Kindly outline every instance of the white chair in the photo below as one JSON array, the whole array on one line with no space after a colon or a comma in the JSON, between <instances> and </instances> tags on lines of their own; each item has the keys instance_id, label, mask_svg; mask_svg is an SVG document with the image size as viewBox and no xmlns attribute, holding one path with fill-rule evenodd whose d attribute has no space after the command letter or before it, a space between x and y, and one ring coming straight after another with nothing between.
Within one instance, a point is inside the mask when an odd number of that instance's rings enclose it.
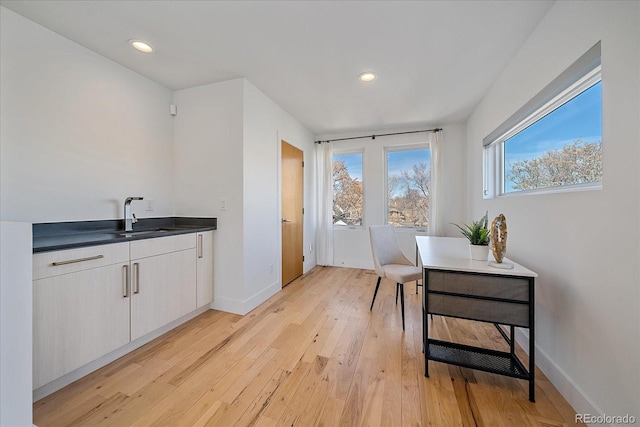
<instances>
[{"instance_id":1,"label":"white chair","mask_svg":"<svg viewBox=\"0 0 640 427\"><path fill-rule=\"evenodd\" d=\"M372 310L379 287L382 278L387 278L396 282L396 303L397 305L398 293L400 290L403 331L405 327L404 304L404 283L422 278L422 269L413 265L413 263L404 255L400 249L394 227L389 225L381 226L370 226L369 231L374 263L376 273L379 275L370 309Z\"/></svg>"}]
</instances>

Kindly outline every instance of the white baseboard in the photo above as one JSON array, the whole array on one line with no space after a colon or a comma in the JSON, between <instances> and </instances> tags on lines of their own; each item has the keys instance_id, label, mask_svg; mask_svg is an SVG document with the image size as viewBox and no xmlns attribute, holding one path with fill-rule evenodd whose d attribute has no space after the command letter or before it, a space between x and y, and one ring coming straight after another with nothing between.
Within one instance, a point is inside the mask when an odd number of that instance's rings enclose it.
<instances>
[{"instance_id":1,"label":"white baseboard","mask_svg":"<svg viewBox=\"0 0 640 427\"><path fill-rule=\"evenodd\" d=\"M277 281L266 288L245 301L245 314L251 311L257 307L272 296L281 291L282 287L281 282Z\"/></svg>"},{"instance_id":2,"label":"white baseboard","mask_svg":"<svg viewBox=\"0 0 640 427\"><path fill-rule=\"evenodd\" d=\"M317 265L315 259L310 259L310 260L304 263L303 270L303 274L305 274L309 272L309 271Z\"/></svg>"},{"instance_id":3,"label":"white baseboard","mask_svg":"<svg viewBox=\"0 0 640 427\"><path fill-rule=\"evenodd\" d=\"M545 351L536 346L535 361L537 366L573 408L577 414L582 414L603 415L604 413L567 374L561 367L557 365ZM516 327L516 341L525 352L529 355L529 337L528 330L523 330Z\"/></svg>"},{"instance_id":4,"label":"white baseboard","mask_svg":"<svg viewBox=\"0 0 640 427\"><path fill-rule=\"evenodd\" d=\"M215 297L213 303L211 304L211 308L217 310L242 315L246 314L244 311L244 305L243 301L216 296Z\"/></svg>"},{"instance_id":5,"label":"white baseboard","mask_svg":"<svg viewBox=\"0 0 640 427\"><path fill-rule=\"evenodd\" d=\"M244 300L238 300L221 297L216 297L214 301L211 305L211 308L218 310L241 315L245 315L257 307L272 296L279 292L282 288L281 283L277 281L249 298Z\"/></svg>"},{"instance_id":6,"label":"white baseboard","mask_svg":"<svg viewBox=\"0 0 640 427\"><path fill-rule=\"evenodd\" d=\"M209 310L209 306L205 306L187 314L176 320L105 355L41 387L33 391L33 402L37 401L87 375L140 347L185 322Z\"/></svg>"},{"instance_id":7,"label":"white baseboard","mask_svg":"<svg viewBox=\"0 0 640 427\"><path fill-rule=\"evenodd\" d=\"M374 269L373 261L370 258L366 259L357 259L340 259L334 260L333 266L338 267L352 268L359 269L370 270Z\"/></svg>"}]
</instances>

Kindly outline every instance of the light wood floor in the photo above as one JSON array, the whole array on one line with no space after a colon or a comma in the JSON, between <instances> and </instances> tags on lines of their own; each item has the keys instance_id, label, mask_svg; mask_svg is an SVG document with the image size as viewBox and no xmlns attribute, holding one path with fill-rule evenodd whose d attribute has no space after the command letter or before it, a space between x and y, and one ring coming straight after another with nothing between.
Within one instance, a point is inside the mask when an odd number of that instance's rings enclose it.
<instances>
[{"instance_id":1,"label":"light wood floor","mask_svg":"<svg viewBox=\"0 0 640 427\"><path fill-rule=\"evenodd\" d=\"M406 315L406 333L402 331L400 309L395 303L395 284L383 280L373 311L369 307L376 279L372 271L317 266L245 317L211 310L105 367L34 404L34 421L39 427L80 425L93 426L420 426L557 426L574 424L574 411L542 374L537 372L535 404L528 401L527 382L438 363L430 362L430 378L424 378L421 344L422 331L420 301L413 284L405 285ZM433 319L433 336L492 348L509 349L492 325L437 317Z\"/></svg>"}]
</instances>

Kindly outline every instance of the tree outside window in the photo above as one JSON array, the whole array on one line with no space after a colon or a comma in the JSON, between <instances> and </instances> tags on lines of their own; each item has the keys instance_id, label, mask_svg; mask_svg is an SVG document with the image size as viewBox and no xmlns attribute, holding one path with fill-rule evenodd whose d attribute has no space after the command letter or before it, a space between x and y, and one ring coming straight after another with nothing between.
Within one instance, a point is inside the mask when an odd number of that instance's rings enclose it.
<instances>
[{"instance_id":1,"label":"tree outside window","mask_svg":"<svg viewBox=\"0 0 640 427\"><path fill-rule=\"evenodd\" d=\"M430 149L425 148L417 149L387 150L387 224L399 227L427 227L430 214L429 210L431 191Z\"/></svg>"},{"instance_id":2,"label":"tree outside window","mask_svg":"<svg viewBox=\"0 0 640 427\"><path fill-rule=\"evenodd\" d=\"M505 193L602 182L602 118L601 83L598 82L504 142L504 189Z\"/></svg>"},{"instance_id":3,"label":"tree outside window","mask_svg":"<svg viewBox=\"0 0 640 427\"><path fill-rule=\"evenodd\" d=\"M333 209L333 224L336 226L360 226L363 222L363 193L362 170L362 153L350 153L344 154L334 155L332 161L333 191L334 198Z\"/></svg>"}]
</instances>

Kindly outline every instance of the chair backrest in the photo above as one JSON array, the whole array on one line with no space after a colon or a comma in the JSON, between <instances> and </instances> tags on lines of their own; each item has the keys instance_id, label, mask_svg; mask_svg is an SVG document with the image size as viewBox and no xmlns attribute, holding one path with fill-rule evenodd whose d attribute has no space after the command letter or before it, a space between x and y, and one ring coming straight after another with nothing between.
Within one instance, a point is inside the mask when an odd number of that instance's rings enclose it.
<instances>
[{"instance_id":1,"label":"chair backrest","mask_svg":"<svg viewBox=\"0 0 640 427\"><path fill-rule=\"evenodd\" d=\"M389 225L382 225L378 226L369 226L370 239L373 257L376 273L381 277L385 277L383 266L390 264L412 265L410 261L406 258L400 249L394 227Z\"/></svg>"}]
</instances>

